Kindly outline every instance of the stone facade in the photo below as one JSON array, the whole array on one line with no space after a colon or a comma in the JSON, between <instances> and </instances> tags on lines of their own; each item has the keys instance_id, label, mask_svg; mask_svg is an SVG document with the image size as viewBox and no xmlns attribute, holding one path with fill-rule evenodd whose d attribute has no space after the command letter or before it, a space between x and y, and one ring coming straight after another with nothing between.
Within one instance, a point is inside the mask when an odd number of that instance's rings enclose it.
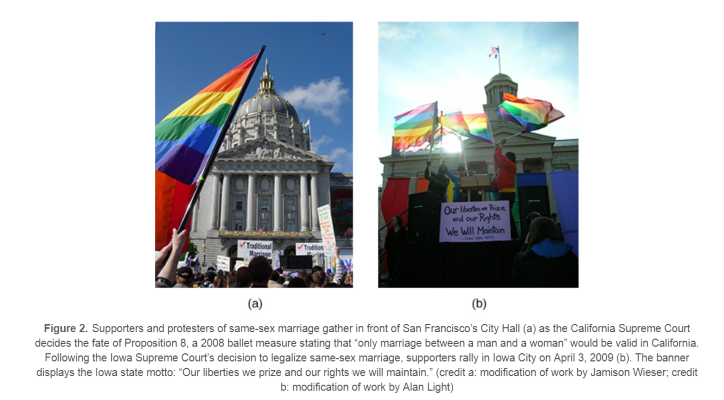
<instances>
[{"instance_id":1,"label":"stone facade","mask_svg":"<svg viewBox=\"0 0 724 400\"><path fill-rule=\"evenodd\" d=\"M547 172L578 169L578 139L558 140L554 137L533 132L529 132L514 137L507 142L503 149L504 153L510 151L516 153L517 173L540 172ZM488 119L488 127L493 131L495 143L521 132L519 126L496 115L495 110L502 101L503 92L517 96L518 84L505 74L496 74L485 87L487 102L483 107ZM383 183L379 193L380 198L389 177L411 177L410 193L416 193L415 178L423 177L426 163L429 158L429 150L422 150L402 156L399 150L391 149L391 155L379 158L383 168ZM467 161L467 169L475 171L477 176L492 176L495 171L493 144L482 141L466 140L465 145L465 157ZM453 173L457 170L458 165L464 165L464 160L459 154L441 150L433 150L431 171L435 172L442 158ZM550 212L556 212L552 191L549 189L550 203L553 208ZM380 228L386 223L379 212ZM555 132L555 125L546 128L546 132Z\"/></svg>"},{"instance_id":2,"label":"stone facade","mask_svg":"<svg viewBox=\"0 0 724 400\"><path fill-rule=\"evenodd\" d=\"M274 241L274 250L282 252L293 249L296 242L321 242L317 208L330 203L330 172L334 164L311 150L311 122L301 123L294 107L276 93L267 63L256 95L241 105L225 139L194 211L190 236L208 266L215 263L218 255L235 258L238 240L255 240Z\"/></svg>"}]
</instances>

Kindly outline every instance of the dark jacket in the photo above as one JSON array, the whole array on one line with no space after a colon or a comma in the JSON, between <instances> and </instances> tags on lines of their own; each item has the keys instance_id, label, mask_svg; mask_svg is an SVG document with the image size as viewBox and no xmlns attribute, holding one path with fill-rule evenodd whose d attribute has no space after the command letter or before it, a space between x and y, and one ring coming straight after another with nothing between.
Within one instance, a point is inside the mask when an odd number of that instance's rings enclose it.
<instances>
[{"instance_id":1,"label":"dark jacket","mask_svg":"<svg viewBox=\"0 0 724 400\"><path fill-rule=\"evenodd\" d=\"M517 286L524 287L578 287L578 258L572 251L572 247L566 243L545 239L535 245L528 251L522 251L515 256L512 277Z\"/></svg>"},{"instance_id":2,"label":"dark jacket","mask_svg":"<svg viewBox=\"0 0 724 400\"><path fill-rule=\"evenodd\" d=\"M450 181L448 177L444 174L437 174L429 172L429 167L430 166L426 167L424 177L430 181L428 188L428 190L438 196L443 203L446 200L447 190Z\"/></svg>"}]
</instances>

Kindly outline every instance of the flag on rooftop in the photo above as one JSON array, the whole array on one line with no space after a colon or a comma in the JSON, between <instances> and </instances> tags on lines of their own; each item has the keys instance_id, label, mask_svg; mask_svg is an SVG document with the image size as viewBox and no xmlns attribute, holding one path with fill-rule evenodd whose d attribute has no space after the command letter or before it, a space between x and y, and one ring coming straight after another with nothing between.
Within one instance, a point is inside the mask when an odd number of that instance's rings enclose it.
<instances>
[{"instance_id":1,"label":"flag on rooftop","mask_svg":"<svg viewBox=\"0 0 724 400\"><path fill-rule=\"evenodd\" d=\"M393 145L393 149L404 150L413 147L418 147L430 140L430 136L433 130L433 125L436 120L436 116L437 102L420 106L395 117Z\"/></svg>"},{"instance_id":2,"label":"flag on rooftop","mask_svg":"<svg viewBox=\"0 0 724 400\"><path fill-rule=\"evenodd\" d=\"M502 117L521 126L523 128L522 132L528 132L546 127L550 123L564 117L563 113L553 108L552 104L546 101L527 98L520 99L508 93L504 93L503 98L504 102L496 109L496 113Z\"/></svg>"},{"instance_id":3,"label":"flag on rooftop","mask_svg":"<svg viewBox=\"0 0 724 400\"><path fill-rule=\"evenodd\" d=\"M160 249L170 242L172 230L179 227L203 170L209 159L221 130L255 63L258 54L241 64L202 90L171 113L155 126L155 227L156 231L155 242L156 251ZM189 219L184 229L188 229Z\"/></svg>"}]
</instances>

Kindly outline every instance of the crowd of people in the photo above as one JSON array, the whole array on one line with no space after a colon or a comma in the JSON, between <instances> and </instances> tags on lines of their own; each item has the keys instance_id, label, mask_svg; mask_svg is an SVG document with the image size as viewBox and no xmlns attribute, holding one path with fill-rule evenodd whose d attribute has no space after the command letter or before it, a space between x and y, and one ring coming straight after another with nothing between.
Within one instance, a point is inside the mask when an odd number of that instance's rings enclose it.
<instances>
[{"instance_id":1,"label":"crowd of people","mask_svg":"<svg viewBox=\"0 0 724 400\"><path fill-rule=\"evenodd\" d=\"M529 227L529 232L523 232L525 238L520 251L513 260L512 281L515 286L524 287L578 287L578 259L571 245L566 243L562 231L557 214L553 213L550 219L537 213L532 213L525 217ZM507 141L505 139L495 145L494 160L496 168L495 174L491 177L492 201L508 201L511 240L516 241L522 239L517 229L513 212L513 206L516 200L516 155L512 152L503 153L503 146ZM431 161L427 161L424 177L429 181L428 189L439 203L447 202L447 189L450 181L454 183L452 202L464 202L469 200L460 186L460 177L467 176L469 172L462 165L458 166L458 176L448 171L443 161L438 168L438 174L430 172ZM387 268L390 284L394 285L397 278L398 267L407 238L407 232L402 224L400 216L394 216L388 226L384 244L384 249L380 249L380 255L387 254ZM430 218L439 218L438 206L433 208Z\"/></svg>"},{"instance_id":2,"label":"crowd of people","mask_svg":"<svg viewBox=\"0 0 724 400\"><path fill-rule=\"evenodd\" d=\"M345 272L339 257L339 247L335 248L335 257L337 261L335 273L327 274L321 266L314 266L311 271L304 270L293 273L286 273L281 269L273 270L270 262L266 257L260 256L255 257L250 261L248 266L229 272L221 270L210 269L203 273L195 273L191 267L186 266L178 268L178 260L187 236L186 231L179 233L174 228L171 242L156 255L156 287L167 288L291 288L295 287L316 288L353 287L353 271Z\"/></svg>"}]
</instances>

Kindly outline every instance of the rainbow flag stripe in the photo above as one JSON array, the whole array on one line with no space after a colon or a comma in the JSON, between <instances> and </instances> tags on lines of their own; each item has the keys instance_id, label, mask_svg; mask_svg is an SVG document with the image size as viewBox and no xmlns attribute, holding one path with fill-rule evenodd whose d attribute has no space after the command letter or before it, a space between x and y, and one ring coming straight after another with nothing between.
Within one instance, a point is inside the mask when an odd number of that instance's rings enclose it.
<instances>
[{"instance_id":1,"label":"rainbow flag stripe","mask_svg":"<svg viewBox=\"0 0 724 400\"><path fill-rule=\"evenodd\" d=\"M252 67L257 56L255 55L220 78L180 106L155 126L155 170L163 173L187 185L192 184L197 181L205 166L223 125Z\"/></svg>"},{"instance_id":2,"label":"rainbow flag stripe","mask_svg":"<svg viewBox=\"0 0 724 400\"><path fill-rule=\"evenodd\" d=\"M502 117L521 126L523 128L522 132L528 132L546 127L550 123L564 117L563 113L554 109L550 102L528 98L520 99L508 93L504 93L503 98L504 102L496 109L496 113Z\"/></svg>"},{"instance_id":3,"label":"rainbow flag stripe","mask_svg":"<svg viewBox=\"0 0 724 400\"><path fill-rule=\"evenodd\" d=\"M225 121L249 74L258 55L255 55L220 78L180 106L165 118L156 126L155 141L156 163L155 168L155 249L158 251L170 242L173 229L179 227L189 203L197 186L197 182L208 160ZM189 230L191 218L184 229Z\"/></svg>"},{"instance_id":4,"label":"rainbow flag stripe","mask_svg":"<svg viewBox=\"0 0 724 400\"><path fill-rule=\"evenodd\" d=\"M469 137L477 140L484 141L488 142L492 144L493 142L492 138L489 132L487 122L487 117L485 113L480 113L476 114L467 114L463 115L465 121L469 129Z\"/></svg>"},{"instance_id":5,"label":"rainbow flag stripe","mask_svg":"<svg viewBox=\"0 0 724 400\"><path fill-rule=\"evenodd\" d=\"M440 117L440 124L444 126L450 130L464 137L469 137L469 128L467 124L461 111L458 110L454 112L446 114Z\"/></svg>"},{"instance_id":6,"label":"rainbow flag stripe","mask_svg":"<svg viewBox=\"0 0 724 400\"><path fill-rule=\"evenodd\" d=\"M394 149L404 150L412 146L418 147L428 141L433 129L434 121L435 123L437 103L432 103L423 105L395 117L393 145Z\"/></svg>"}]
</instances>

